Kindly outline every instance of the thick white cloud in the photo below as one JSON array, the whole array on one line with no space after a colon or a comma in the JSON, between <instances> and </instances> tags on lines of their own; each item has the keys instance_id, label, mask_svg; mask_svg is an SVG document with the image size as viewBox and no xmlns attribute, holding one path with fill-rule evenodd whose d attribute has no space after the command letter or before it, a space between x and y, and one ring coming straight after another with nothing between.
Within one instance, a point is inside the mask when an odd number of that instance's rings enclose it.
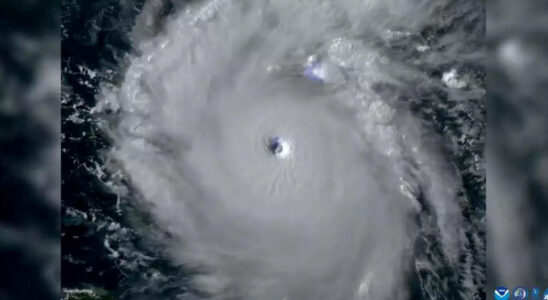
<instances>
[{"instance_id":1,"label":"thick white cloud","mask_svg":"<svg viewBox=\"0 0 548 300\"><path fill-rule=\"evenodd\" d=\"M398 68L416 77L423 76L420 72L382 55L362 33L391 39L398 34L390 29L403 25L412 30L428 21L429 16L424 9L431 1L346 1L210 1L172 16L162 33L152 38L139 39L141 27L137 26L134 34L140 55L131 58L126 77L118 90L107 92L99 107L111 106L121 116L113 135L115 146L112 153L120 161L159 224L175 236L166 249L175 260L201 272L194 280L196 287L218 299L404 299L406 279L419 229L413 217L426 206L432 211L448 263L454 265L463 246L463 224L457 194L460 183L451 164L444 158L439 141L403 108L373 92L372 85L377 82L397 82L391 72ZM273 155L268 142L277 138L284 142L283 155Z\"/></svg>"}]
</instances>

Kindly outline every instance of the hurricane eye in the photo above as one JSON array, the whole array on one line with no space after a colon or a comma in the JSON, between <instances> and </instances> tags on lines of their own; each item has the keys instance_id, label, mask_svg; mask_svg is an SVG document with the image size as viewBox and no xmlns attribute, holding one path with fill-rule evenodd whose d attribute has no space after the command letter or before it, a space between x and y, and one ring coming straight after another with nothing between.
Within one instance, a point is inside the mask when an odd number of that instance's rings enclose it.
<instances>
[{"instance_id":1,"label":"hurricane eye","mask_svg":"<svg viewBox=\"0 0 548 300\"><path fill-rule=\"evenodd\" d=\"M279 137L272 137L268 139L266 146L268 152L272 155L281 158L285 157L290 154L291 148L290 150L291 147L289 142Z\"/></svg>"}]
</instances>

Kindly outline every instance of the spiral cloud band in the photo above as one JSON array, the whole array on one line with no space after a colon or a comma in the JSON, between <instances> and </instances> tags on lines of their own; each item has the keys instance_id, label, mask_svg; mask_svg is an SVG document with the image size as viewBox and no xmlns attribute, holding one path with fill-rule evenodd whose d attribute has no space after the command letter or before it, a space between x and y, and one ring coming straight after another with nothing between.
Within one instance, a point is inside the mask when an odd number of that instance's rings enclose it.
<instances>
[{"instance_id":1,"label":"spiral cloud band","mask_svg":"<svg viewBox=\"0 0 548 300\"><path fill-rule=\"evenodd\" d=\"M464 275L471 266L458 261L466 244L458 192L461 184L452 164L444 155L441 139L414 117L405 106L376 92L375 84L387 82L404 89L400 76L428 80L420 70L388 57L375 46L375 42L392 39L398 33L391 28L416 29L430 21L428 10L437 1L320 1L223 1L219 0L186 6L167 18L158 34L151 36L144 33L143 26L136 26L133 34L137 54L130 58L125 77L120 85L103 93L97 110L114 112L116 117L109 127L114 143L112 156L118 160L156 222L173 237L166 243L166 252L178 263L198 272L192 279L193 290L209 299L404 299L409 296L407 275L421 264L416 258L415 240L425 233L433 234L440 242L444 264ZM154 17L154 12L145 10L142 22ZM425 211L430 211L429 218L417 220Z\"/></svg>"}]
</instances>

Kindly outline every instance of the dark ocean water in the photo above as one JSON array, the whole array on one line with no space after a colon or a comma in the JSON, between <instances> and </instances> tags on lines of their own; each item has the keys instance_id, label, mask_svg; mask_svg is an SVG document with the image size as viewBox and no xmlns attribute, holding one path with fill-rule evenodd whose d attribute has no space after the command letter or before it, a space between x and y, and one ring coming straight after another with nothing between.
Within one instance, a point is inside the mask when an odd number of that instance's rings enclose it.
<instances>
[{"instance_id":1,"label":"dark ocean water","mask_svg":"<svg viewBox=\"0 0 548 300\"><path fill-rule=\"evenodd\" d=\"M63 222L62 227L62 281L64 289L83 288L92 288L96 294L114 298L149 299L168 298L175 293L180 293L181 287L171 285L168 277L161 276L159 272L181 277L181 270L169 264L153 245L147 244L133 228L132 220L125 219L120 210L120 200L126 212L132 208L104 185L109 174L99 177L89 170L96 168L101 160L101 153L109 147L109 141L100 131L89 112L95 104L95 96L99 83L104 80L115 81L122 75L124 58L131 50L128 34L144 1L63 1L62 32L63 70L62 113L62 201ZM85 70L97 70L100 76L91 78Z\"/></svg>"},{"instance_id":2,"label":"dark ocean water","mask_svg":"<svg viewBox=\"0 0 548 300\"><path fill-rule=\"evenodd\" d=\"M162 237L167 234L156 228L146 211L134 207L131 200L138 197L125 177L107 172L105 152L111 147L111 142L99 127L93 112L102 83L117 84L123 79L129 56L133 51L130 33L144 4L142 0L101 1L63 0L62 27L62 276L62 286L67 299L96 299L85 291L91 291L101 299L171 299L188 291L188 286L181 284L181 278L186 278L188 272L165 257L160 244L146 237L151 231ZM485 241L485 182L483 150L485 134L485 109L484 96L480 94L477 98L459 102L447 101L450 97L445 90L418 85L412 95L403 93L398 96L399 100L407 103L414 114L423 120L424 124L442 136L450 147L446 154L457 166L464 184L462 192L467 200L463 214L466 221L474 229L466 234L471 246L468 250L475 261L473 284L479 287L484 286L484 243L477 243L474 239ZM462 28L471 35L470 51L482 46L484 13L470 14L470 10L483 10L483 2L462 9L457 1L442 11L448 21L441 27L426 27L421 31L393 42L387 49L392 54L412 60L417 54L409 47L413 41L422 41L434 45L447 34ZM412 299L460 299L457 293L463 280L442 265L433 270L418 271L411 279ZM483 86L485 82L484 66L476 60L455 63L459 72L469 74L475 85ZM434 237L425 236L418 244L426 257L442 256L441 251ZM420 67L432 78L442 79L445 69L425 64ZM166 1L159 13L166 16L183 4ZM378 86L379 95L389 95L400 92L391 86ZM474 299L485 299L485 290L480 288ZM438 276L450 278L446 283L436 280ZM116 189L126 189L122 198Z\"/></svg>"}]
</instances>

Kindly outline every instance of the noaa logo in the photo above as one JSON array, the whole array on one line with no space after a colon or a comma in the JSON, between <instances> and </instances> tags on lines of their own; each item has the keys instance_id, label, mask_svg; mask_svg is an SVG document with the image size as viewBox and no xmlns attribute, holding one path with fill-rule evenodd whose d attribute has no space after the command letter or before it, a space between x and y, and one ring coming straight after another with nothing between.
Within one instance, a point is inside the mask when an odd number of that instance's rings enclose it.
<instances>
[{"instance_id":1,"label":"noaa logo","mask_svg":"<svg viewBox=\"0 0 548 300\"><path fill-rule=\"evenodd\" d=\"M494 299L499 300L506 300L510 298L510 291L505 287L499 287L495 289L494 294Z\"/></svg>"},{"instance_id":2,"label":"noaa logo","mask_svg":"<svg viewBox=\"0 0 548 300\"><path fill-rule=\"evenodd\" d=\"M513 294L513 299L516 300L522 300L527 298L527 291L525 288L521 287L518 287L514 289Z\"/></svg>"}]
</instances>

